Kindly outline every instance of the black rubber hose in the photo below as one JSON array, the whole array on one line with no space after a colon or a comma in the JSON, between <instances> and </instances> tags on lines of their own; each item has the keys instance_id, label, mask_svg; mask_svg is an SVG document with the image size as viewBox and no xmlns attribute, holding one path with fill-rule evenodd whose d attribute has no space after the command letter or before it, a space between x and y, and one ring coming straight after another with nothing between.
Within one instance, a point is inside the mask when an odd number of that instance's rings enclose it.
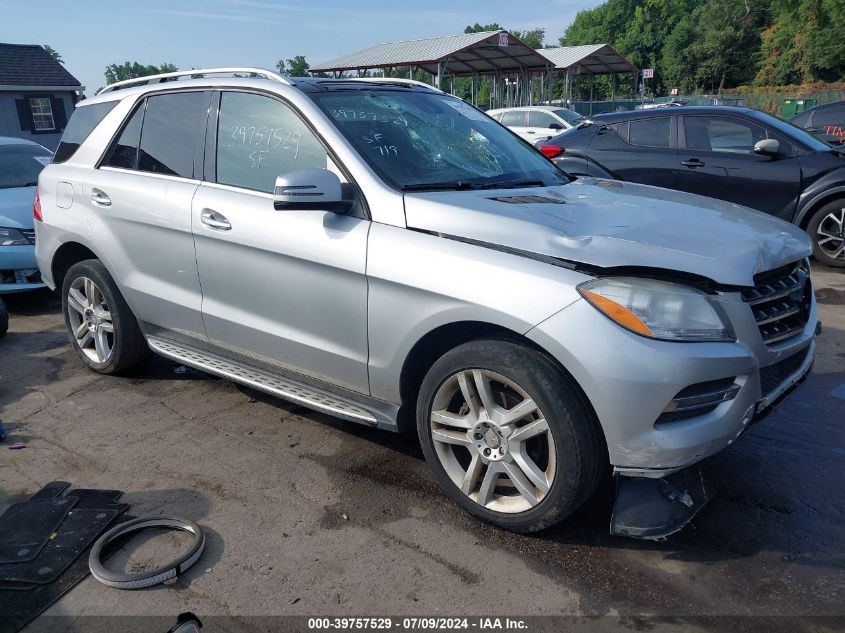
<instances>
[{"instance_id":1,"label":"black rubber hose","mask_svg":"<svg viewBox=\"0 0 845 633\"><path fill-rule=\"evenodd\" d=\"M98 581L109 586L122 589L135 589L153 586L175 577L189 568L198 560L204 549L205 537L200 527L195 523L187 520L171 518L149 517L131 520L118 525L101 536L94 544L89 555L89 567L92 574ZM185 554L165 565L151 571L140 574L128 574L109 571L103 565L100 559L104 547L120 536L148 528L169 528L188 532L194 535L191 545Z\"/></svg>"}]
</instances>

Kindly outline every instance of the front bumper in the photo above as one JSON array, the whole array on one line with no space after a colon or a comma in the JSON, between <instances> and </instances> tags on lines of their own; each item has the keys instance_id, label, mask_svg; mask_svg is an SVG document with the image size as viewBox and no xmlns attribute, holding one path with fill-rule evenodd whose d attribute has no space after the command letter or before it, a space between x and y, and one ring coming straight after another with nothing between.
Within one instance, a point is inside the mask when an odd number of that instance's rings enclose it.
<instances>
[{"instance_id":1,"label":"front bumper","mask_svg":"<svg viewBox=\"0 0 845 633\"><path fill-rule=\"evenodd\" d=\"M34 246L21 245L23 246L8 246L0 247L0 294L5 294L35 290L46 286L41 279L36 262Z\"/></svg>"},{"instance_id":2,"label":"front bumper","mask_svg":"<svg viewBox=\"0 0 845 633\"><path fill-rule=\"evenodd\" d=\"M813 361L816 309L813 303L807 324L801 333L777 345L769 347L764 344L748 307L740 301L728 300L723 306L739 338L737 342L703 343L679 343L651 340L623 329L602 315L584 300L579 300L528 332L528 337L553 354L569 370L592 404L605 434L610 461L617 473L641 477L661 477L689 466L725 448L738 438L764 410L806 376ZM695 385L731 378L739 388L734 396L700 415L671 421L661 416L669 404L684 390ZM772 368L789 367L788 375L777 374L777 384L772 388ZM801 359L800 364L792 363L790 359Z\"/></svg>"}]
</instances>

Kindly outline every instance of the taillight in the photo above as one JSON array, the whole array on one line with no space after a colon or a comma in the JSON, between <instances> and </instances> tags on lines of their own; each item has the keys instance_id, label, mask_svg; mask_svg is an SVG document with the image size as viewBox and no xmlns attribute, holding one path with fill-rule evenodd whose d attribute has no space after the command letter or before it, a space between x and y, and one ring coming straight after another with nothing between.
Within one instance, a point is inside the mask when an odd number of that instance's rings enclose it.
<instances>
[{"instance_id":1,"label":"taillight","mask_svg":"<svg viewBox=\"0 0 845 633\"><path fill-rule=\"evenodd\" d=\"M538 149L541 153L548 158L554 158L558 156L564 152L563 148L555 145L547 144L541 144Z\"/></svg>"},{"instance_id":2,"label":"taillight","mask_svg":"<svg viewBox=\"0 0 845 633\"><path fill-rule=\"evenodd\" d=\"M43 221L38 188L36 188L35 197L33 207L33 215L34 219L40 222Z\"/></svg>"}]
</instances>

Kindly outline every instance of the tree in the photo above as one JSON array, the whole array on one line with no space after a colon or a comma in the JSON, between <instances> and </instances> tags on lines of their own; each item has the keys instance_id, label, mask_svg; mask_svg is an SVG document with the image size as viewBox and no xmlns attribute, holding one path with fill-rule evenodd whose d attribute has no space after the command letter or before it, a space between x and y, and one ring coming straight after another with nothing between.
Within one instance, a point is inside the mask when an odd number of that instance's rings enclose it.
<instances>
[{"instance_id":1,"label":"tree","mask_svg":"<svg viewBox=\"0 0 845 633\"><path fill-rule=\"evenodd\" d=\"M542 49L544 44L545 28L537 27L533 29L524 31L515 30L511 31L512 35L528 46L535 49Z\"/></svg>"},{"instance_id":2,"label":"tree","mask_svg":"<svg viewBox=\"0 0 845 633\"><path fill-rule=\"evenodd\" d=\"M307 72L310 67L303 55L298 55L291 59L283 60L280 59L275 66L279 71L280 74L292 77L306 77L309 73Z\"/></svg>"},{"instance_id":3,"label":"tree","mask_svg":"<svg viewBox=\"0 0 845 633\"><path fill-rule=\"evenodd\" d=\"M111 64L106 67L104 74L107 84L111 84L120 81L153 75L179 71L175 65L168 63L164 63L157 67L153 65L144 65L137 62L131 62L127 61L121 64Z\"/></svg>"},{"instance_id":4,"label":"tree","mask_svg":"<svg viewBox=\"0 0 845 633\"><path fill-rule=\"evenodd\" d=\"M44 50L56 61L61 64L64 64L63 59L60 53L59 53L49 45L43 45Z\"/></svg>"},{"instance_id":5,"label":"tree","mask_svg":"<svg viewBox=\"0 0 845 633\"><path fill-rule=\"evenodd\" d=\"M491 31L497 31L503 29L498 23L494 23L483 25L476 23L470 26L471 25L466 26L464 32L465 34L482 32Z\"/></svg>"}]
</instances>

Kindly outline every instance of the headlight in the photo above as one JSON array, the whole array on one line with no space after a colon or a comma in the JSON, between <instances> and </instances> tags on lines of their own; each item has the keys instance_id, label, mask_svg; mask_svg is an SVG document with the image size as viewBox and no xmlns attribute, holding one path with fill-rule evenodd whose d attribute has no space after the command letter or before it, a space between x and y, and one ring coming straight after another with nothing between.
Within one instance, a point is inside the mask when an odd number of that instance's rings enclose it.
<instances>
[{"instance_id":1,"label":"headlight","mask_svg":"<svg viewBox=\"0 0 845 633\"><path fill-rule=\"evenodd\" d=\"M647 279L618 277L620 278L601 278L580 284L577 289L586 300L612 320L635 333L651 338L673 341L733 341L729 329L705 294L693 288L673 283Z\"/></svg>"},{"instance_id":2,"label":"headlight","mask_svg":"<svg viewBox=\"0 0 845 633\"><path fill-rule=\"evenodd\" d=\"M0 246L30 245L31 243L24 235L22 232L14 228L6 228L0 227Z\"/></svg>"}]
</instances>

